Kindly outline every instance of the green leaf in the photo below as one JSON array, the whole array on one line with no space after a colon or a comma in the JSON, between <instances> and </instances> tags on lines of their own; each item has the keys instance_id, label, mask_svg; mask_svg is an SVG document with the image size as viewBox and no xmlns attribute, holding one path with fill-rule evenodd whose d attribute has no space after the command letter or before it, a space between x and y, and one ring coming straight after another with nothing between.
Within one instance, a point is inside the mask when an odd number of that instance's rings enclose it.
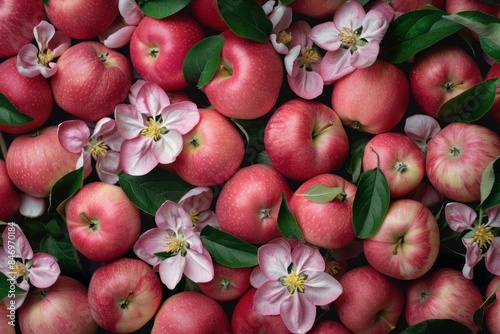
<instances>
[{"instance_id":1,"label":"green leaf","mask_svg":"<svg viewBox=\"0 0 500 334\"><path fill-rule=\"evenodd\" d=\"M19 112L6 96L0 93L0 124L11 125L15 126L18 125L22 125L33 121L32 117Z\"/></svg>"},{"instance_id":2,"label":"green leaf","mask_svg":"<svg viewBox=\"0 0 500 334\"><path fill-rule=\"evenodd\" d=\"M207 37L193 46L187 54L183 64L183 73L186 80L191 83L197 83L197 87L200 88L204 87L213 77L217 69L221 51L224 41L224 37L217 35Z\"/></svg>"},{"instance_id":3,"label":"green leaf","mask_svg":"<svg viewBox=\"0 0 500 334\"><path fill-rule=\"evenodd\" d=\"M391 22L381 44L382 58L390 62L397 64L403 62L416 53L457 32L464 27L460 24L442 17L448 13L441 10L435 9L423 9L413 11L403 14Z\"/></svg>"},{"instance_id":4,"label":"green leaf","mask_svg":"<svg viewBox=\"0 0 500 334\"><path fill-rule=\"evenodd\" d=\"M195 187L186 182L178 176L161 168L157 167L147 174L143 176L133 176L123 173L119 173L119 183L127 196L139 209L148 214L154 216L159 207L167 200L176 202L190 190Z\"/></svg>"},{"instance_id":5,"label":"green leaf","mask_svg":"<svg viewBox=\"0 0 500 334\"><path fill-rule=\"evenodd\" d=\"M354 142L351 146L350 152L348 157L346 161L346 170L352 177L351 183L357 184L359 178L362 171L362 162L364 154L365 147L369 140L368 138L362 137Z\"/></svg>"},{"instance_id":6,"label":"green leaf","mask_svg":"<svg viewBox=\"0 0 500 334\"><path fill-rule=\"evenodd\" d=\"M44 230L50 235L56 238L63 236L63 234L59 225L58 221L54 219L52 219L44 225Z\"/></svg>"},{"instance_id":7,"label":"green leaf","mask_svg":"<svg viewBox=\"0 0 500 334\"><path fill-rule=\"evenodd\" d=\"M472 331L466 326L460 323L453 320L447 319L434 319L430 320L426 320L418 323L404 330L401 334L440 334L444 333L463 334L472 334Z\"/></svg>"},{"instance_id":8,"label":"green leaf","mask_svg":"<svg viewBox=\"0 0 500 334\"><path fill-rule=\"evenodd\" d=\"M162 261L175 255L175 254L167 252L159 252L152 254L155 256L161 260L162 260Z\"/></svg>"},{"instance_id":9,"label":"green leaf","mask_svg":"<svg viewBox=\"0 0 500 334\"><path fill-rule=\"evenodd\" d=\"M303 196L314 203L323 204L330 202L337 198L341 199L342 195L344 194L344 190L340 187L329 187L321 184L317 184L312 186L303 194L296 194L299 196Z\"/></svg>"},{"instance_id":10,"label":"green leaf","mask_svg":"<svg viewBox=\"0 0 500 334\"><path fill-rule=\"evenodd\" d=\"M258 265L257 252L258 248L230 234L207 225L203 229L200 234L203 245L210 253L214 261L225 266L233 268L251 267Z\"/></svg>"},{"instance_id":11,"label":"green leaf","mask_svg":"<svg viewBox=\"0 0 500 334\"><path fill-rule=\"evenodd\" d=\"M43 3L47 6L49 6L50 0L42 0Z\"/></svg>"},{"instance_id":12,"label":"green leaf","mask_svg":"<svg viewBox=\"0 0 500 334\"><path fill-rule=\"evenodd\" d=\"M78 258L77 253L70 240L68 236L64 235L57 238L49 234L44 237L40 242L40 249L41 251L51 255L56 259L59 265L62 274L70 276L80 276L84 273L80 262Z\"/></svg>"},{"instance_id":13,"label":"green leaf","mask_svg":"<svg viewBox=\"0 0 500 334\"><path fill-rule=\"evenodd\" d=\"M364 6L371 1L369 0L356 0L363 6Z\"/></svg>"},{"instance_id":14,"label":"green leaf","mask_svg":"<svg viewBox=\"0 0 500 334\"><path fill-rule=\"evenodd\" d=\"M303 239L303 235L297 223L295 218L291 212L288 204L286 196L284 192L282 192L282 202L279 211L277 221L278 227L282 235L287 238L292 239Z\"/></svg>"},{"instance_id":15,"label":"green leaf","mask_svg":"<svg viewBox=\"0 0 500 334\"><path fill-rule=\"evenodd\" d=\"M138 3L143 13L148 16L158 19L161 19L172 15L178 12L187 6L192 0L137 0Z\"/></svg>"},{"instance_id":16,"label":"green leaf","mask_svg":"<svg viewBox=\"0 0 500 334\"><path fill-rule=\"evenodd\" d=\"M2 300L7 297L13 300L14 300L14 294L21 294L27 291L17 286L15 286L11 291L11 282L9 279L9 277L2 272L0 272L0 300Z\"/></svg>"},{"instance_id":17,"label":"green leaf","mask_svg":"<svg viewBox=\"0 0 500 334\"><path fill-rule=\"evenodd\" d=\"M69 198L70 198L79 190L83 183L84 175L84 169L85 168L81 167L78 169L70 172L64 176L55 183L51 189L49 196L49 203L48 212L52 213L59 212L64 218L64 205Z\"/></svg>"},{"instance_id":18,"label":"green leaf","mask_svg":"<svg viewBox=\"0 0 500 334\"><path fill-rule=\"evenodd\" d=\"M294 2L294 0L281 0L281 2L280 0L281 4L286 5L288 5Z\"/></svg>"},{"instance_id":19,"label":"green leaf","mask_svg":"<svg viewBox=\"0 0 500 334\"><path fill-rule=\"evenodd\" d=\"M474 324L481 330L483 329L484 321L485 309L490 305L496 300L496 291L500 288L500 284L499 284L478 309L474 312L473 316Z\"/></svg>"},{"instance_id":20,"label":"green leaf","mask_svg":"<svg viewBox=\"0 0 500 334\"><path fill-rule=\"evenodd\" d=\"M500 78L492 78L481 82L459 94L441 105L437 113L437 117L447 123L458 122L464 122L468 123L473 122L479 119L487 113L493 104L495 100L497 88L500 82Z\"/></svg>"},{"instance_id":21,"label":"green leaf","mask_svg":"<svg viewBox=\"0 0 500 334\"><path fill-rule=\"evenodd\" d=\"M363 239L368 238L376 232L382 223L388 208L390 201L390 195L388 183L382 171L378 167L366 171L361 174L357 188L356 194L353 203L353 225L357 237Z\"/></svg>"},{"instance_id":22,"label":"green leaf","mask_svg":"<svg viewBox=\"0 0 500 334\"><path fill-rule=\"evenodd\" d=\"M481 47L485 53L487 55L491 58L495 60L496 62L500 62L500 48L497 42L491 39L485 38L479 35L479 39Z\"/></svg>"},{"instance_id":23,"label":"green leaf","mask_svg":"<svg viewBox=\"0 0 500 334\"><path fill-rule=\"evenodd\" d=\"M481 194L481 198L480 207L484 210L486 210L500 204L500 157L498 157L487 166L483 172L481 180L480 190Z\"/></svg>"},{"instance_id":24,"label":"green leaf","mask_svg":"<svg viewBox=\"0 0 500 334\"><path fill-rule=\"evenodd\" d=\"M272 30L272 24L262 8L255 0L217 0L218 8L223 19L227 24L231 31L241 37L251 39L258 42L267 42Z\"/></svg>"}]
</instances>

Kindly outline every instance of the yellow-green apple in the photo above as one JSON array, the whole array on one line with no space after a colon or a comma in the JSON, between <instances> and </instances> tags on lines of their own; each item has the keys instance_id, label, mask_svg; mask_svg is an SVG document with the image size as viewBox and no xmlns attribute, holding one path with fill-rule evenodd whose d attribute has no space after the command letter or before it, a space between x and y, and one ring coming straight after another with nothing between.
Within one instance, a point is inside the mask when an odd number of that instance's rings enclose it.
<instances>
[{"instance_id":1,"label":"yellow-green apple","mask_svg":"<svg viewBox=\"0 0 500 334\"><path fill-rule=\"evenodd\" d=\"M222 265L223 264L214 263L214 277L211 281L197 284L202 293L217 301L221 301L221 302L234 300L240 297L247 292L250 287L250 275L252 270L251 267L233 268Z\"/></svg>"},{"instance_id":2,"label":"yellow-green apple","mask_svg":"<svg viewBox=\"0 0 500 334\"><path fill-rule=\"evenodd\" d=\"M352 332L357 333L374 333L381 334L391 332L395 327L402 313L404 306L404 293L401 287L397 285L388 277L382 274L370 266L360 266L347 271L339 281L344 291L334 303L339 318L343 325Z\"/></svg>"},{"instance_id":3,"label":"yellow-green apple","mask_svg":"<svg viewBox=\"0 0 500 334\"><path fill-rule=\"evenodd\" d=\"M349 141L340 119L332 109L321 102L299 99L294 99L285 102L275 110L266 125L264 133L264 146L270 160L276 169L287 178L304 181L320 174L332 172L338 169L344 162L349 152Z\"/></svg>"},{"instance_id":4,"label":"yellow-green apple","mask_svg":"<svg viewBox=\"0 0 500 334\"><path fill-rule=\"evenodd\" d=\"M405 73L397 66L382 60L377 60L371 66L364 68L359 68L337 80L333 84L331 101L333 110L337 113L345 126L365 132L376 134L386 132L395 127L402 119L409 103L410 91L408 79Z\"/></svg>"},{"instance_id":5,"label":"yellow-green apple","mask_svg":"<svg viewBox=\"0 0 500 334\"><path fill-rule=\"evenodd\" d=\"M291 188L284 177L273 167L263 164L254 164L240 169L224 184L216 202L215 212L222 230L253 244L261 244L281 235L277 223L277 219L282 199L282 193L285 192L287 199L291 198L292 192Z\"/></svg>"},{"instance_id":6,"label":"yellow-green apple","mask_svg":"<svg viewBox=\"0 0 500 334\"><path fill-rule=\"evenodd\" d=\"M500 124L500 84L497 88L496 97L493 106L490 108L489 113L495 121L499 124ZM496 61L489 69L486 75L485 79L498 78L500 78L500 63Z\"/></svg>"},{"instance_id":7,"label":"yellow-green apple","mask_svg":"<svg viewBox=\"0 0 500 334\"><path fill-rule=\"evenodd\" d=\"M480 291L474 281L468 279L463 276L462 272L452 268L437 268L422 277L412 280L406 288L405 318L409 326L430 319L450 319L461 323L469 327L473 333L478 333L478 328L474 325L473 316L474 312L482 305L483 299Z\"/></svg>"},{"instance_id":8,"label":"yellow-green apple","mask_svg":"<svg viewBox=\"0 0 500 334\"><path fill-rule=\"evenodd\" d=\"M488 329L492 334L496 334L500 333L500 276L496 276L491 279L486 288L486 298L493 294L495 291L496 295L496 299L493 303L486 307L485 312L485 324Z\"/></svg>"},{"instance_id":9,"label":"yellow-green apple","mask_svg":"<svg viewBox=\"0 0 500 334\"><path fill-rule=\"evenodd\" d=\"M337 249L346 246L352 242L356 237L352 223L352 206L357 187L339 175L331 174L327 173L318 175L302 183L295 191L289 202L289 207L297 222L301 230L306 241L316 246L328 249ZM318 203L310 199L306 196L310 188L319 186L325 186L331 188L340 188L342 191L339 196L326 203Z\"/></svg>"},{"instance_id":10,"label":"yellow-green apple","mask_svg":"<svg viewBox=\"0 0 500 334\"><path fill-rule=\"evenodd\" d=\"M146 16L139 24L135 30L131 38L129 48L131 61L136 71L144 80L155 83L165 90L172 91L177 91L186 88L188 84L184 77L182 69L184 60L189 50L197 43L202 40L205 36L204 32L201 26L188 12L180 12L171 16L161 19Z\"/></svg>"},{"instance_id":11,"label":"yellow-green apple","mask_svg":"<svg viewBox=\"0 0 500 334\"><path fill-rule=\"evenodd\" d=\"M313 327L308 333L309 334L349 334L351 333L345 326L338 322L330 319L327 319L319 321Z\"/></svg>"},{"instance_id":12,"label":"yellow-green apple","mask_svg":"<svg viewBox=\"0 0 500 334\"><path fill-rule=\"evenodd\" d=\"M482 125L467 123L451 123L445 127L429 141L428 145L426 163L426 173L429 180L436 190L444 196L452 200L462 202L476 202L480 200L480 186L482 174L488 164L500 155L500 136L492 130Z\"/></svg>"},{"instance_id":13,"label":"yellow-green apple","mask_svg":"<svg viewBox=\"0 0 500 334\"><path fill-rule=\"evenodd\" d=\"M0 40L0 58L8 58L17 55L18 51L26 44L30 43L34 39L33 28L43 20L45 16L43 2L36 0L16 1L18 0L0 0L0 36L3 36Z\"/></svg>"},{"instance_id":14,"label":"yellow-green apple","mask_svg":"<svg viewBox=\"0 0 500 334\"><path fill-rule=\"evenodd\" d=\"M339 6L348 1L346 0L332 0L328 1L320 0L295 0L289 5L292 9L294 14L295 13L303 15L313 18L320 19L331 18L334 14Z\"/></svg>"},{"instance_id":15,"label":"yellow-green apple","mask_svg":"<svg viewBox=\"0 0 500 334\"><path fill-rule=\"evenodd\" d=\"M45 333L64 334L68 333L81 334L89 334L96 333L98 327L96 322L92 317L88 298L87 289L83 283L69 276L60 275L55 283L50 288L30 290L22 306L18 311L18 317L19 327L22 333Z\"/></svg>"},{"instance_id":16,"label":"yellow-green apple","mask_svg":"<svg viewBox=\"0 0 500 334\"><path fill-rule=\"evenodd\" d=\"M226 117L214 110L206 109L199 109L200 119L196 126L189 132L183 136L183 149L172 164L175 172L182 178L189 183L198 186L210 186L220 184L228 180L239 168L243 160L245 152L245 148L243 140L235 125Z\"/></svg>"},{"instance_id":17,"label":"yellow-green apple","mask_svg":"<svg viewBox=\"0 0 500 334\"><path fill-rule=\"evenodd\" d=\"M440 247L439 227L435 217L427 207L418 201L407 199L398 199L391 202L381 225L374 235L364 240L363 247L365 256L369 264L378 271L388 276L402 280L411 280L422 276L428 272L436 261Z\"/></svg>"},{"instance_id":18,"label":"yellow-green apple","mask_svg":"<svg viewBox=\"0 0 500 334\"><path fill-rule=\"evenodd\" d=\"M119 14L118 5L118 0L74 0L70 1L64 0L50 0L45 7L45 11L49 20L56 28L64 33L71 38L83 40L95 37L106 30L112 24Z\"/></svg>"},{"instance_id":19,"label":"yellow-green apple","mask_svg":"<svg viewBox=\"0 0 500 334\"><path fill-rule=\"evenodd\" d=\"M122 54L95 41L88 40L73 45L63 53L57 62L58 70L51 78L50 82L56 103L62 109L72 115L86 121L96 121L113 113L116 106L124 101L128 94L132 83L132 68L129 60Z\"/></svg>"},{"instance_id":20,"label":"yellow-green apple","mask_svg":"<svg viewBox=\"0 0 500 334\"><path fill-rule=\"evenodd\" d=\"M13 139L8 149L6 157L6 166L9 177L17 188L23 192L34 197L43 198L48 196L53 185L61 178L68 173L76 169L80 154L67 151L60 143L57 134L57 126L47 126L31 134L20 135Z\"/></svg>"},{"instance_id":21,"label":"yellow-green apple","mask_svg":"<svg viewBox=\"0 0 500 334\"><path fill-rule=\"evenodd\" d=\"M100 267L93 273L88 286L88 298L92 316L100 327L109 332L116 333L128 333L136 331L145 325L157 312L162 300L162 284L154 270L146 263L138 259L122 257Z\"/></svg>"},{"instance_id":22,"label":"yellow-green apple","mask_svg":"<svg viewBox=\"0 0 500 334\"><path fill-rule=\"evenodd\" d=\"M379 167L386 177L389 187L391 197L398 198L405 196L417 187L423 179L425 175L425 159L420 149L410 138L403 134L394 132L388 132L375 135L369 140L365 147L362 163L363 170L368 170Z\"/></svg>"},{"instance_id":23,"label":"yellow-green apple","mask_svg":"<svg viewBox=\"0 0 500 334\"><path fill-rule=\"evenodd\" d=\"M11 180L10 179L7 172L6 164L4 160L0 160L0 221L9 221L15 216L19 209L20 205L20 196Z\"/></svg>"},{"instance_id":24,"label":"yellow-green apple","mask_svg":"<svg viewBox=\"0 0 500 334\"><path fill-rule=\"evenodd\" d=\"M151 333L154 334L171 333L182 334L204 334L208 333L227 334L231 334L231 328L229 319L221 305L213 299L201 293L192 291L182 291L171 296L162 303L155 317L153 327Z\"/></svg>"},{"instance_id":25,"label":"yellow-green apple","mask_svg":"<svg viewBox=\"0 0 500 334\"><path fill-rule=\"evenodd\" d=\"M51 115L54 103L51 88L47 79L40 75L33 77L25 77L18 72L16 65L16 57L12 57L0 63L0 94L4 95L18 111L33 118L30 122L20 125L12 125L0 124L0 131L15 134L21 134L30 132L36 130L44 125Z\"/></svg>"},{"instance_id":26,"label":"yellow-green apple","mask_svg":"<svg viewBox=\"0 0 500 334\"><path fill-rule=\"evenodd\" d=\"M466 51L459 47L454 45L443 45L439 44L429 48L415 56L415 61L409 74L410 84L412 94L417 105L423 112L433 117L437 117L437 113L442 104L483 80L482 74L476 62Z\"/></svg>"},{"instance_id":27,"label":"yellow-green apple","mask_svg":"<svg viewBox=\"0 0 500 334\"><path fill-rule=\"evenodd\" d=\"M245 119L254 119L264 115L271 111L278 98L283 80L284 69L281 57L274 49L270 42L262 43L239 37L229 29L219 34L225 38L217 71L212 79L203 89L209 101L217 111L230 118Z\"/></svg>"},{"instance_id":28,"label":"yellow-green apple","mask_svg":"<svg viewBox=\"0 0 500 334\"><path fill-rule=\"evenodd\" d=\"M131 250L140 233L141 221L139 210L128 198L122 188L116 185L96 181L84 185L68 202L65 208L66 220L69 236L74 247L89 260L97 262L108 262L116 259Z\"/></svg>"},{"instance_id":29,"label":"yellow-green apple","mask_svg":"<svg viewBox=\"0 0 500 334\"><path fill-rule=\"evenodd\" d=\"M190 11L194 18L204 26L217 32L221 32L228 29L228 25L223 19L218 9L217 0L193 0L189 3L188 7Z\"/></svg>"}]
</instances>

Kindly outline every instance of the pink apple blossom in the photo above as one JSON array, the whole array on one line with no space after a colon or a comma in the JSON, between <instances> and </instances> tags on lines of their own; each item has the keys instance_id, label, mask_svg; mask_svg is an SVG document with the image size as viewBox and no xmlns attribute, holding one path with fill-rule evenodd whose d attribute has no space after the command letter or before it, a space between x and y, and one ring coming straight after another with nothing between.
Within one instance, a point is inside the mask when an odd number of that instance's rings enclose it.
<instances>
[{"instance_id":1,"label":"pink apple blossom","mask_svg":"<svg viewBox=\"0 0 500 334\"><path fill-rule=\"evenodd\" d=\"M407 117L405 121L404 131L407 136L418 145L425 157L426 156L427 148L428 143L432 137L436 135L441 129L439 124L436 119L428 115L418 114Z\"/></svg>"},{"instance_id":2,"label":"pink apple blossom","mask_svg":"<svg viewBox=\"0 0 500 334\"><path fill-rule=\"evenodd\" d=\"M325 82L332 82L353 71L357 68L364 68L373 64L377 58L379 53L381 40L384 36L390 22L386 13L377 9L372 9L367 12L359 2L353 0L341 5L334 14L333 22L327 22L316 25L312 28L310 36L311 40L317 45L327 51L321 62L320 72Z\"/></svg>"},{"instance_id":3,"label":"pink apple blossom","mask_svg":"<svg viewBox=\"0 0 500 334\"><path fill-rule=\"evenodd\" d=\"M167 93L156 84L147 82L142 85L137 93L135 104L119 104L115 109L115 117L118 130L125 139L121 147L120 156L121 165L125 173L133 175L145 175L160 163L167 164L173 162L180 153L183 146L182 136L191 130L198 122L200 118L198 108L193 102L185 101L171 104Z\"/></svg>"},{"instance_id":4,"label":"pink apple blossom","mask_svg":"<svg viewBox=\"0 0 500 334\"><path fill-rule=\"evenodd\" d=\"M22 76L33 77L40 74L44 77L47 78L53 75L57 70L57 65L54 59L60 56L70 47L71 43L70 38L60 31L56 31L53 25L45 21L41 21L33 30L35 39L39 48L32 44L28 44L22 47L19 52L17 58L17 69Z\"/></svg>"},{"instance_id":5,"label":"pink apple blossom","mask_svg":"<svg viewBox=\"0 0 500 334\"><path fill-rule=\"evenodd\" d=\"M195 187L187 192L179 201L178 203L189 215L195 229L199 232L207 225L209 225L215 228L219 228L219 224L216 214L210 209L213 198L213 192L211 188L207 187Z\"/></svg>"},{"instance_id":6,"label":"pink apple blossom","mask_svg":"<svg viewBox=\"0 0 500 334\"><path fill-rule=\"evenodd\" d=\"M155 216L157 227L149 230L142 234L136 242L134 246L134 251L137 256L144 261L153 266L155 270L159 272L161 280L169 289L174 289L181 279L183 274L195 283L203 282L207 282L213 279L214 274L213 263L210 254L203 246L199 235L194 228L190 216L179 204L167 200L158 210Z\"/></svg>"},{"instance_id":7,"label":"pink apple blossom","mask_svg":"<svg viewBox=\"0 0 500 334\"><path fill-rule=\"evenodd\" d=\"M135 0L119 0L118 6L120 14L115 22L106 30L98 36L101 43L110 48L120 48L128 44L136 28L145 16Z\"/></svg>"},{"instance_id":8,"label":"pink apple blossom","mask_svg":"<svg viewBox=\"0 0 500 334\"><path fill-rule=\"evenodd\" d=\"M281 4L280 0L277 2L272 0L266 2L262 7L264 11L269 18L273 26L271 33L270 38L271 43L275 49L278 53L286 55L289 50L289 44L291 36L289 28L292 22L292 17L293 13L291 8L285 5ZM278 4L275 6L276 2Z\"/></svg>"}]
</instances>

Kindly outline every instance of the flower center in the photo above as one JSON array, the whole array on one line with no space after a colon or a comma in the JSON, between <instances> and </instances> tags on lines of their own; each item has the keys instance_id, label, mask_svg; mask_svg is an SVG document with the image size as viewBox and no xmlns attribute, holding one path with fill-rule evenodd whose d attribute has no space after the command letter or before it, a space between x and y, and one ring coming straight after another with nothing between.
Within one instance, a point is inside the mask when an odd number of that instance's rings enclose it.
<instances>
[{"instance_id":1,"label":"flower center","mask_svg":"<svg viewBox=\"0 0 500 334\"><path fill-rule=\"evenodd\" d=\"M38 63L43 65L46 66L53 60L54 56L52 50L48 49L46 49L38 53Z\"/></svg>"},{"instance_id":2,"label":"flower center","mask_svg":"<svg viewBox=\"0 0 500 334\"><path fill-rule=\"evenodd\" d=\"M481 224L476 227L475 231L475 235L473 236L472 241L478 244L479 248L487 248L492 242L493 237L494 239L494 235L492 232L492 227L490 226L485 226L485 224Z\"/></svg>"},{"instance_id":3,"label":"flower center","mask_svg":"<svg viewBox=\"0 0 500 334\"><path fill-rule=\"evenodd\" d=\"M277 43L281 43L287 45L289 44L292 38L291 34L286 31L287 30L283 30L279 32L277 36Z\"/></svg>"},{"instance_id":4,"label":"flower center","mask_svg":"<svg viewBox=\"0 0 500 334\"><path fill-rule=\"evenodd\" d=\"M301 54L299 58L299 65L302 69L305 66L307 70L312 70L312 69L311 65L316 63L320 60L320 56L319 54L314 47L309 46L303 48Z\"/></svg>"},{"instance_id":5,"label":"flower center","mask_svg":"<svg viewBox=\"0 0 500 334\"><path fill-rule=\"evenodd\" d=\"M90 153L95 160L98 156L102 156L105 157L109 148L109 146L103 141L101 137L97 138L98 139L93 138L89 141L91 146L90 151Z\"/></svg>"},{"instance_id":6,"label":"flower center","mask_svg":"<svg viewBox=\"0 0 500 334\"><path fill-rule=\"evenodd\" d=\"M350 48L356 45L357 41L357 32L351 29L345 28L343 30L339 32L339 37L341 41L342 46L346 48Z\"/></svg>"},{"instance_id":7,"label":"flower center","mask_svg":"<svg viewBox=\"0 0 500 334\"><path fill-rule=\"evenodd\" d=\"M295 293L297 291L301 293L303 293L305 288L304 284L308 276L303 273L299 273L298 275L295 271L291 271L289 275L281 277L279 280L282 285L287 287L288 290L291 295Z\"/></svg>"},{"instance_id":8,"label":"flower center","mask_svg":"<svg viewBox=\"0 0 500 334\"><path fill-rule=\"evenodd\" d=\"M160 138L163 133L164 135L164 130L166 130L161 127L161 116L160 119L156 120L152 117L149 117L147 122L147 126L145 127L141 130L141 134L146 137L155 139L153 140L157 142Z\"/></svg>"},{"instance_id":9,"label":"flower center","mask_svg":"<svg viewBox=\"0 0 500 334\"><path fill-rule=\"evenodd\" d=\"M330 260L332 261L327 261L326 264L325 272L329 274L330 276L334 276L339 273L340 269L340 264L339 262L335 260Z\"/></svg>"},{"instance_id":10,"label":"flower center","mask_svg":"<svg viewBox=\"0 0 500 334\"><path fill-rule=\"evenodd\" d=\"M16 277L15 275L16 280L22 277L26 277L28 273L28 271L25 265L22 263L18 261L16 261L12 270L13 273L16 273Z\"/></svg>"},{"instance_id":11,"label":"flower center","mask_svg":"<svg viewBox=\"0 0 500 334\"><path fill-rule=\"evenodd\" d=\"M180 237L174 236L168 236L163 239L166 241L166 252L175 255L179 253L183 256L185 255L187 248L189 248L189 244Z\"/></svg>"},{"instance_id":12,"label":"flower center","mask_svg":"<svg viewBox=\"0 0 500 334\"><path fill-rule=\"evenodd\" d=\"M188 213L191 219L192 223L195 228L197 227L197 223L199 222L199 218L198 213L196 210L192 209L188 211Z\"/></svg>"}]
</instances>

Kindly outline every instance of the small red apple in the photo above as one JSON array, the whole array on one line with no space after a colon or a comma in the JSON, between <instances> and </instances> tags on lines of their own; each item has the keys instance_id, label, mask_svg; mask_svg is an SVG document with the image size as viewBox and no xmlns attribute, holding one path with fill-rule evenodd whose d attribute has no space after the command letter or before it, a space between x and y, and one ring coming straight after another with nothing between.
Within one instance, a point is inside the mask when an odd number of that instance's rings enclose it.
<instances>
[{"instance_id":1,"label":"small red apple","mask_svg":"<svg viewBox=\"0 0 500 334\"><path fill-rule=\"evenodd\" d=\"M250 277L252 270L250 267L236 268L227 267L218 263L214 263L214 277L211 281L203 283L198 283L198 286L201 292L217 301L230 301L239 298L249 290L250 286Z\"/></svg>"}]
</instances>

